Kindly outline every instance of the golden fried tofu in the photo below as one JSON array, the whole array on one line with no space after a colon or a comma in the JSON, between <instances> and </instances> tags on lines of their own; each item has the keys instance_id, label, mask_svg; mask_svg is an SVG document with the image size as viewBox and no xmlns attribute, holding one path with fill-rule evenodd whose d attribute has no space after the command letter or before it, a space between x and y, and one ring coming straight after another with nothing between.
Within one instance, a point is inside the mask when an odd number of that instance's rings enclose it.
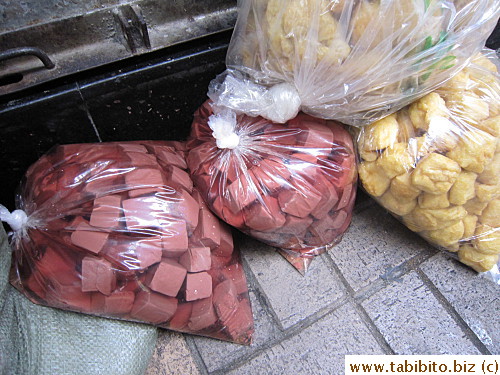
<instances>
[{"instance_id":1,"label":"golden fried tofu","mask_svg":"<svg viewBox=\"0 0 500 375\"><path fill-rule=\"evenodd\" d=\"M391 178L409 171L413 169L414 164L415 160L412 156L408 150L406 143L396 143L390 147L386 148L380 156L376 162L377 166L383 170L387 177Z\"/></svg>"},{"instance_id":2,"label":"golden fried tofu","mask_svg":"<svg viewBox=\"0 0 500 375\"><path fill-rule=\"evenodd\" d=\"M477 128L482 130L486 132L495 137L499 137L500 135L500 115L496 115L498 116L488 118L480 122L475 125Z\"/></svg>"},{"instance_id":3,"label":"golden fried tofu","mask_svg":"<svg viewBox=\"0 0 500 375\"><path fill-rule=\"evenodd\" d=\"M472 243L477 251L486 254L500 254L500 227L492 227L486 224L482 224L477 226L474 239L473 238Z\"/></svg>"},{"instance_id":4,"label":"golden fried tofu","mask_svg":"<svg viewBox=\"0 0 500 375\"><path fill-rule=\"evenodd\" d=\"M457 146L446 154L447 157L457 162L463 168L469 171L477 173L482 173L486 164L494 155L496 146L496 138L487 133L480 130L465 132L460 139Z\"/></svg>"},{"instance_id":5,"label":"golden fried tofu","mask_svg":"<svg viewBox=\"0 0 500 375\"><path fill-rule=\"evenodd\" d=\"M445 248L450 251L457 251L459 247L458 243L462 238L464 234L464 225L463 221L458 221L452 225L447 227L436 230L425 231L420 234L426 239L432 243Z\"/></svg>"},{"instance_id":6,"label":"golden fried tofu","mask_svg":"<svg viewBox=\"0 0 500 375\"><path fill-rule=\"evenodd\" d=\"M500 229L500 199L497 199L490 201L484 210L478 220L483 224L489 225L491 227Z\"/></svg>"},{"instance_id":7,"label":"golden fried tofu","mask_svg":"<svg viewBox=\"0 0 500 375\"><path fill-rule=\"evenodd\" d=\"M447 192L455 182L461 170L459 164L453 160L440 154L434 153L430 153L418 163L411 176L413 185L418 188L426 192L434 194L438 194Z\"/></svg>"},{"instance_id":8,"label":"golden fried tofu","mask_svg":"<svg viewBox=\"0 0 500 375\"><path fill-rule=\"evenodd\" d=\"M431 122L436 117L442 117L446 118L450 116L446 107L445 101L435 92L433 92L412 103L409 107L409 116L415 128L426 130L428 129Z\"/></svg>"},{"instance_id":9,"label":"golden fried tofu","mask_svg":"<svg viewBox=\"0 0 500 375\"><path fill-rule=\"evenodd\" d=\"M495 153L491 161L488 162L482 172L478 177L478 181L484 184L491 185L500 185L500 153Z\"/></svg>"},{"instance_id":10,"label":"golden fried tofu","mask_svg":"<svg viewBox=\"0 0 500 375\"><path fill-rule=\"evenodd\" d=\"M406 225L410 225L414 228L419 228L418 231L429 230L435 230L444 228L456 224L456 222L461 221L467 214L466 210L461 206L456 206L440 209L422 209L417 205L413 211L402 218Z\"/></svg>"},{"instance_id":11,"label":"golden fried tofu","mask_svg":"<svg viewBox=\"0 0 500 375\"><path fill-rule=\"evenodd\" d=\"M380 4L377 2L371 2L362 0L358 5L354 11L354 15L352 19L352 30L351 43L357 43L361 38L364 34L366 29L369 24L378 13L380 9ZM380 41L383 35L378 35L375 41Z\"/></svg>"},{"instance_id":12,"label":"golden fried tofu","mask_svg":"<svg viewBox=\"0 0 500 375\"><path fill-rule=\"evenodd\" d=\"M446 95L446 105L449 109L451 113L470 125L476 125L481 121L489 117L490 115L488 102L473 92L469 91L464 91L462 92L456 92Z\"/></svg>"},{"instance_id":13,"label":"golden fried tofu","mask_svg":"<svg viewBox=\"0 0 500 375\"><path fill-rule=\"evenodd\" d=\"M488 202L500 196L500 184L496 185L488 185L484 184L476 183L475 188L475 192L477 199L481 202Z\"/></svg>"},{"instance_id":14,"label":"golden fried tofu","mask_svg":"<svg viewBox=\"0 0 500 375\"><path fill-rule=\"evenodd\" d=\"M414 199L421 193L421 190L413 186L411 182L411 173L404 173L400 175L393 178L390 184L390 190L393 196L398 197L409 200Z\"/></svg>"},{"instance_id":15,"label":"golden fried tofu","mask_svg":"<svg viewBox=\"0 0 500 375\"><path fill-rule=\"evenodd\" d=\"M376 162L369 162L365 161L365 162L360 163L358 170L359 176L363 186L367 193L375 197L381 196L389 187L391 181L385 174L377 165Z\"/></svg>"},{"instance_id":16,"label":"golden fried tofu","mask_svg":"<svg viewBox=\"0 0 500 375\"><path fill-rule=\"evenodd\" d=\"M391 190L387 190L379 199L380 204L385 208L390 211L394 214L401 216L405 215L411 212L415 207L417 203L416 199L407 199L396 196L392 194Z\"/></svg>"},{"instance_id":17,"label":"golden fried tofu","mask_svg":"<svg viewBox=\"0 0 500 375\"><path fill-rule=\"evenodd\" d=\"M381 150L392 146L397 142L399 129L399 125L395 115L390 115L367 126L362 130L364 131L363 138L363 148L368 151Z\"/></svg>"},{"instance_id":18,"label":"golden fried tofu","mask_svg":"<svg viewBox=\"0 0 500 375\"><path fill-rule=\"evenodd\" d=\"M416 133L412 122L408 112L408 108L403 108L396 113L396 117L399 127L398 142L403 142L407 143L409 139L415 137Z\"/></svg>"},{"instance_id":19,"label":"golden fried tofu","mask_svg":"<svg viewBox=\"0 0 500 375\"><path fill-rule=\"evenodd\" d=\"M476 226L478 221L478 217L474 215L468 215L463 219L464 229L463 240L471 240L474 235L476 228Z\"/></svg>"},{"instance_id":20,"label":"golden fried tofu","mask_svg":"<svg viewBox=\"0 0 500 375\"><path fill-rule=\"evenodd\" d=\"M436 194L432 194L424 192L418 196L418 204L420 208L436 209L439 208L446 208L450 206L450 202L448 198L448 193Z\"/></svg>"},{"instance_id":21,"label":"golden fried tofu","mask_svg":"<svg viewBox=\"0 0 500 375\"><path fill-rule=\"evenodd\" d=\"M461 262L469 266L478 272L485 272L491 270L497 263L499 259L499 255L488 255L475 251L474 247L468 245L464 245L459 248L458 255Z\"/></svg>"},{"instance_id":22,"label":"golden fried tofu","mask_svg":"<svg viewBox=\"0 0 500 375\"><path fill-rule=\"evenodd\" d=\"M457 205L462 205L475 196L475 184L477 176L474 172L463 171L458 175L457 179L451 188L449 192L449 199L450 203Z\"/></svg>"},{"instance_id":23,"label":"golden fried tofu","mask_svg":"<svg viewBox=\"0 0 500 375\"><path fill-rule=\"evenodd\" d=\"M481 215L483 210L487 206L488 202L484 202L480 201L476 196L465 203L463 206L469 214L474 215Z\"/></svg>"}]
</instances>

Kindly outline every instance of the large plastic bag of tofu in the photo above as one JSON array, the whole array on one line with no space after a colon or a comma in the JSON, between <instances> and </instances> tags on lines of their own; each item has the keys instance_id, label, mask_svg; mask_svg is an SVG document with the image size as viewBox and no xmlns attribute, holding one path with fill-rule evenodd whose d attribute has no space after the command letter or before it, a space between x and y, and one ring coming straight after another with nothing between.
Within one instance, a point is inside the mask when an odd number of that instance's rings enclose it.
<instances>
[{"instance_id":1,"label":"large plastic bag of tofu","mask_svg":"<svg viewBox=\"0 0 500 375\"><path fill-rule=\"evenodd\" d=\"M107 317L148 323L173 330L207 336L249 345L254 328L246 281L238 251L234 248L231 230L210 212L185 170L184 145L176 142L139 142L65 145L54 148L30 167L20 188L16 210L10 213L0 205L0 219L7 222L12 229L13 260L10 281L12 285L36 303L53 307Z\"/></svg>"},{"instance_id":2,"label":"large plastic bag of tofu","mask_svg":"<svg viewBox=\"0 0 500 375\"><path fill-rule=\"evenodd\" d=\"M479 272L491 271L497 274L500 249L500 77L497 70L500 65L494 51L485 51L475 57L472 63L441 87L394 114L365 127L360 131L357 142L360 159L359 174L361 184L368 193L412 230L437 247L455 253L459 260Z\"/></svg>"},{"instance_id":3,"label":"large plastic bag of tofu","mask_svg":"<svg viewBox=\"0 0 500 375\"><path fill-rule=\"evenodd\" d=\"M228 109L212 108L212 103L208 101L195 112L190 138L188 142L189 154L187 159L190 173L196 185L213 212L228 223L255 238L280 249L281 253L300 271L305 272L312 258L338 243L350 223L356 192L357 180L354 148L350 134L340 124L300 114L285 124L277 124L263 118L239 115Z\"/></svg>"},{"instance_id":4,"label":"large plastic bag of tofu","mask_svg":"<svg viewBox=\"0 0 500 375\"><path fill-rule=\"evenodd\" d=\"M260 115L273 121L284 122L294 117L300 110L313 116L336 120L353 125L364 125L386 116L430 92L462 68L474 54L480 51L497 22L500 12L500 2L495 0L238 0L239 16L226 58L227 71L212 82L208 96L216 103L253 116Z\"/></svg>"}]
</instances>

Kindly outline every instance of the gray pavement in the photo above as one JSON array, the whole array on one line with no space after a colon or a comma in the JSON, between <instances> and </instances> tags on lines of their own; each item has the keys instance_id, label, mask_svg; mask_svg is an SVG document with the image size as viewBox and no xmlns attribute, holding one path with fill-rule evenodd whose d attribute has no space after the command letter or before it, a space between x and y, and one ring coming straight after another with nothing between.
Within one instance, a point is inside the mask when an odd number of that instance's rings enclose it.
<instances>
[{"instance_id":1,"label":"gray pavement","mask_svg":"<svg viewBox=\"0 0 500 375\"><path fill-rule=\"evenodd\" d=\"M161 331L155 351L146 375L180 374L343 374L345 354L500 354L500 286L474 272L429 245L402 225L369 199L362 199L356 206L352 224L341 243L329 252L316 258L305 276L301 275L270 247L244 236L240 242L243 260L246 270L255 322L254 343L250 346L243 346L206 338Z\"/></svg>"}]
</instances>

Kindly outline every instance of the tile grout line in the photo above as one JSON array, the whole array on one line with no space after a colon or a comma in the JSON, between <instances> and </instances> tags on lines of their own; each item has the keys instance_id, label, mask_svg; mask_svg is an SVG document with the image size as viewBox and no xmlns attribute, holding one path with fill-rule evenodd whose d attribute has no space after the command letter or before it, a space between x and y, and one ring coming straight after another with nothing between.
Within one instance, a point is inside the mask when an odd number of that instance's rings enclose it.
<instances>
[{"instance_id":1,"label":"tile grout line","mask_svg":"<svg viewBox=\"0 0 500 375\"><path fill-rule=\"evenodd\" d=\"M86 100L84 98L79 85L77 81L76 83L76 87L80 97L82 99L82 103L86 114L92 126L96 136L97 136L99 142L102 142L102 139L88 107Z\"/></svg>"},{"instance_id":2,"label":"tile grout line","mask_svg":"<svg viewBox=\"0 0 500 375\"><path fill-rule=\"evenodd\" d=\"M188 335L183 335L185 339L187 345L192 358L195 363L196 367L201 374L204 375L208 375L209 373L208 369L198 349L194 340L194 336L192 335L186 334Z\"/></svg>"},{"instance_id":3,"label":"tile grout line","mask_svg":"<svg viewBox=\"0 0 500 375\"><path fill-rule=\"evenodd\" d=\"M477 348L481 354L486 355L491 355L491 353L485 345L477 336L467 323L461 316L447 299L425 273L425 272L420 269L420 267L416 267L415 271L437 300L443 306L445 310L457 324L465 335L473 344Z\"/></svg>"},{"instance_id":4,"label":"tile grout line","mask_svg":"<svg viewBox=\"0 0 500 375\"><path fill-rule=\"evenodd\" d=\"M362 300L356 299L356 293L342 273L334 261L329 254L325 254L327 259L331 270L337 275L346 289L348 301L351 302L364 324L372 335L382 350L387 354L395 354L393 350L385 339L385 338L361 305ZM382 280L382 285L378 285L375 292L382 289L385 284L385 280Z\"/></svg>"},{"instance_id":5,"label":"tile grout line","mask_svg":"<svg viewBox=\"0 0 500 375\"><path fill-rule=\"evenodd\" d=\"M319 321L345 304L348 300L344 294L344 297L340 298L307 318L283 331L279 338L268 342L249 354L237 358L228 364L210 373L210 375L221 375L225 374L229 371L236 369L253 359L265 351L278 345L284 341L299 334L303 331Z\"/></svg>"}]
</instances>

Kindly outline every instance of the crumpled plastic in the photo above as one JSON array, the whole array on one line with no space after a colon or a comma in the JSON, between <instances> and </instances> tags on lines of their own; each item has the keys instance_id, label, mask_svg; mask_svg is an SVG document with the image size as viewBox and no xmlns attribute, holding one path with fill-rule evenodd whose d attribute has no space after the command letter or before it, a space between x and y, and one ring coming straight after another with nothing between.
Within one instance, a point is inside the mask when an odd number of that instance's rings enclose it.
<instances>
[{"instance_id":1,"label":"crumpled plastic","mask_svg":"<svg viewBox=\"0 0 500 375\"><path fill-rule=\"evenodd\" d=\"M253 328L253 320L246 281L238 251L234 247L231 229L211 213L186 172L185 145L178 142L145 141L133 142L66 145L55 147L30 167L21 185L17 208L25 213L12 235L13 259L10 283L35 303L67 310L130 321L144 322L177 331L201 335L244 344L250 344ZM3 218L12 224L20 219L17 211L10 215L3 210Z\"/></svg>"},{"instance_id":2,"label":"crumpled plastic","mask_svg":"<svg viewBox=\"0 0 500 375\"><path fill-rule=\"evenodd\" d=\"M213 212L226 222L251 236L279 249L284 256L301 272L305 272L312 258L337 244L350 224L356 193L357 180L355 156L351 135L340 124L300 114L285 124L277 124L263 118L236 114L229 109L213 108L208 101L196 111L188 144L189 153L187 159L189 170L195 184Z\"/></svg>"},{"instance_id":3,"label":"crumpled plastic","mask_svg":"<svg viewBox=\"0 0 500 375\"><path fill-rule=\"evenodd\" d=\"M500 3L495 0L351 0L240 0L238 19L226 59L227 71L212 82L209 89L209 96L217 106L230 108L237 112L253 116L259 115L276 122L285 122L294 117L300 110L313 116L359 126L370 123L392 113L435 89L468 63L471 56L480 51L497 22L500 12Z\"/></svg>"}]
</instances>

